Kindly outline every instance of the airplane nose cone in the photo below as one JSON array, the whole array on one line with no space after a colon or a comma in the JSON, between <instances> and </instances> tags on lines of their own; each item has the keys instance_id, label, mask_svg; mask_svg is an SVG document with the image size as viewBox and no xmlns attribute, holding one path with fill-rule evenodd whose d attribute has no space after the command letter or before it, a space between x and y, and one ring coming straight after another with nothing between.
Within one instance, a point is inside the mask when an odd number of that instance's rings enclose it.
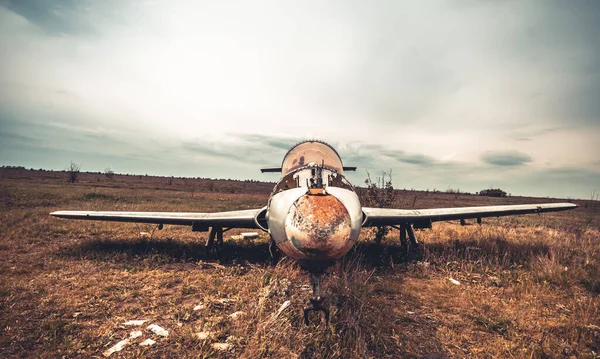
<instances>
[{"instance_id":1,"label":"airplane nose cone","mask_svg":"<svg viewBox=\"0 0 600 359\"><path fill-rule=\"evenodd\" d=\"M351 230L351 219L348 210L335 196L326 194L306 194L296 200L289 210L285 222L286 235L292 246L305 257L296 259L337 259L343 256L352 247L353 243L350 238Z\"/></svg>"}]
</instances>

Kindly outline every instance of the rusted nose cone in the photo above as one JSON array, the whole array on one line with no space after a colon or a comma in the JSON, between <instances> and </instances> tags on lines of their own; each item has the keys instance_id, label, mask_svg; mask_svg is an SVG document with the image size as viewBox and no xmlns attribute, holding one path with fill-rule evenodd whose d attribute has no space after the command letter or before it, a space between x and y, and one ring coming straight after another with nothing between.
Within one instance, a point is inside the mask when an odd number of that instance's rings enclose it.
<instances>
[{"instance_id":1,"label":"rusted nose cone","mask_svg":"<svg viewBox=\"0 0 600 359\"><path fill-rule=\"evenodd\" d=\"M286 234L292 245L308 259L337 259L341 257L351 248L353 243L350 239L351 227L351 218L346 208L334 195L320 194L306 194L298 199L290 208L285 222Z\"/></svg>"}]
</instances>

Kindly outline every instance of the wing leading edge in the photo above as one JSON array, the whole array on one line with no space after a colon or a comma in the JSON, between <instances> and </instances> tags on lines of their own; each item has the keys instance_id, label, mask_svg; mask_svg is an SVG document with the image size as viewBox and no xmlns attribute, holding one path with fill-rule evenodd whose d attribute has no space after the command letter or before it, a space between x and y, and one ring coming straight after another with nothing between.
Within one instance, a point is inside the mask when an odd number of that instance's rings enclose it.
<instances>
[{"instance_id":1,"label":"wing leading edge","mask_svg":"<svg viewBox=\"0 0 600 359\"><path fill-rule=\"evenodd\" d=\"M60 218L105 221L129 222L158 224L181 225L187 225L203 227L210 227L215 226L237 228L260 228L256 222L256 218L266 207L258 209L242 210L225 212L205 213L163 212L131 212L109 211L59 211L50 213L50 215Z\"/></svg>"},{"instance_id":2,"label":"wing leading edge","mask_svg":"<svg viewBox=\"0 0 600 359\"><path fill-rule=\"evenodd\" d=\"M384 225L411 224L423 222L429 222L488 217L494 217L514 215L537 213L560 211L573 209L579 206L571 203L547 203L545 204L511 205L446 208L411 210L363 207L363 212L365 216L363 227Z\"/></svg>"}]
</instances>

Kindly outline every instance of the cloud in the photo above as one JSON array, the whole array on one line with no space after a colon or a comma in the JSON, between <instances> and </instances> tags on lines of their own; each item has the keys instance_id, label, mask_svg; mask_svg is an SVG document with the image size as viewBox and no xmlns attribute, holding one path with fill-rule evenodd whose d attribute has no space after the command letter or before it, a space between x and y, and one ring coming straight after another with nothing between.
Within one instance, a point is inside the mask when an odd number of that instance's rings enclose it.
<instances>
[{"instance_id":1,"label":"cloud","mask_svg":"<svg viewBox=\"0 0 600 359\"><path fill-rule=\"evenodd\" d=\"M596 169L600 147L600 47L594 46L600 33L600 3L591 1L575 5L562 3L405 1L370 4L337 0L325 2L265 1L229 3L188 1L78 0L0 0L0 160L40 167L69 162L59 156L87 158L101 169L120 161L124 168L150 173L157 171L180 174L256 178L256 166L276 165L290 145L307 138L324 138L338 150L345 164L375 171L383 169L401 173L402 186L439 188L489 185L506 172L525 181L513 188L530 188L526 174L539 169L547 158L552 160L542 167ZM514 151L482 153L485 149L510 148ZM548 193L556 185L546 182ZM573 188L572 192L588 192L582 188ZM363 182L359 171L353 179Z\"/></svg>"},{"instance_id":2,"label":"cloud","mask_svg":"<svg viewBox=\"0 0 600 359\"><path fill-rule=\"evenodd\" d=\"M97 34L96 26L99 18L111 14L118 14L119 1L108 0L100 2L85 0L56 0L52 1L36 0L0 0L0 6L5 8L17 14L25 19L43 32L51 36L77 36ZM115 9L114 13L111 9Z\"/></svg>"},{"instance_id":3,"label":"cloud","mask_svg":"<svg viewBox=\"0 0 600 359\"><path fill-rule=\"evenodd\" d=\"M433 157L424 154L416 153L406 153L402 151L382 151L383 154L396 160L404 163L424 166L431 165L437 162Z\"/></svg>"},{"instance_id":4,"label":"cloud","mask_svg":"<svg viewBox=\"0 0 600 359\"><path fill-rule=\"evenodd\" d=\"M273 135L251 134L236 134L234 136L242 140L249 142L253 144L266 145L273 148L287 151L289 149L295 144L303 140L304 139L298 138L279 137Z\"/></svg>"},{"instance_id":5,"label":"cloud","mask_svg":"<svg viewBox=\"0 0 600 359\"><path fill-rule=\"evenodd\" d=\"M481 160L485 163L496 166L520 166L533 161L533 159L527 154L516 151L502 151L496 152L490 151L485 153L481 156Z\"/></svg>"}]
</instances>

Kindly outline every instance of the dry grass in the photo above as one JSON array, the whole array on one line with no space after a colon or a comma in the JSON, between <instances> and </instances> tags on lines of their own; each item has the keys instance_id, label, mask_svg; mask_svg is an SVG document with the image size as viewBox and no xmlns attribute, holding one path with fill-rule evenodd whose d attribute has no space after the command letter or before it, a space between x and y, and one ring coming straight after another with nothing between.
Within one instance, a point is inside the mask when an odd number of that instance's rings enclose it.
<instances>
[{"instance_id":1,"label":"dry grass","mask_svg":"<svg viewBox=\"0 0 600 359\"><path fill-rule=\"evenodd\" d=\"M283 259L273 268L269 257L266 235L256 242L226 242L226 252L220 262L206 258L199 235L203 240L207 235L168 225L163 231L152 231L152 226L114 223L67 221L48 217L53 209L213 211L264 206L272 185L252 182L215 182L116 175L110 180L101 175L81 174L80 183L67 185L64 173L0 171L0 351L3 357L102 357L102 352L128 336L134 328L122 326L129 319L146 319L150 322L140 327L144 335L110 357L395 358L506 357L506 358L593 358L600 352L600 204L591 201L576 201L582 208L568 212L487 220L483 226L436 223L433 230L416 232L423 244L420 251L408 253L400 245L395 230L378 247L366 237L336 266L332 268L322 285L332 307L332 321L330 327L303 325L301 310L310 295L308 277L293 262ZM547 199L491 198L455 194L401 192L395 206L411 207L482 205L549 201ZM144 329L147 324L155 323L169 330L169 338L161 338ZM152 338L158 343L147 348L137 345L137 340ZM230 343L228 351L215 350L213 343ZM228 316L239 311L246 313L236 319ZM141 231L152 233L150 238L138 235ZM286 300L291 304L276 315ZM197 333L205 332L207 339L198 338Z\"/></svg>"}]
</instances>

